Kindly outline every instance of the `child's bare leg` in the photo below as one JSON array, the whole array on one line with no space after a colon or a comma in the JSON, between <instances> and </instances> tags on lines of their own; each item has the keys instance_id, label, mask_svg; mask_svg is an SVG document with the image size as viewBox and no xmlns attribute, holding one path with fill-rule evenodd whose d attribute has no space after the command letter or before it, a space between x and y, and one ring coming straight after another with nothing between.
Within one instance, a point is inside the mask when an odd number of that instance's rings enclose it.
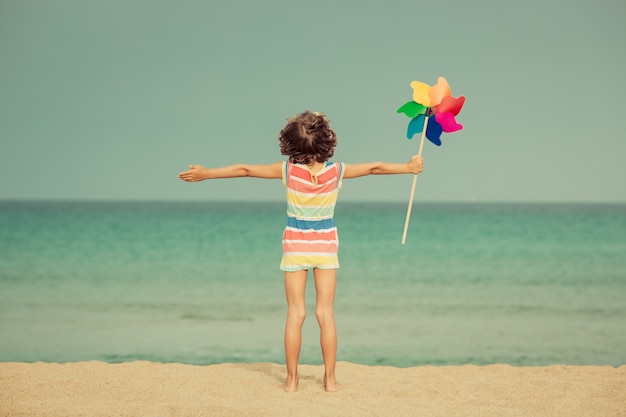
<instances>
[{"instance_id":1,"label":"child's bare leg","mask_svg":"<svg viewBox=\"0 0 626 417\"><path fill-rule=\"evenodd\" d=\"M301 345L301 330L306 315L305 300L307 270L292 272L284 272L285 289L288 306L288 310L284 338L284 342L287 372L286 382L283 388L285 391L292 392L296 391L298 387L299 378L297 370Z\"/></svg>"},{"instance_id":2,"label":"child's bare leg","mask_svg":"<svg viewBox=\"0 0 626 417\"><path fill-rule=\"evenodd\" d=\"M337 335L334 314L334 303L336 288L336 269L326 270L315 269L314 273L316 289L316 315L320 328L320 341L325 369L324 382L325 389L330 392L339 390L341 385L337 383L335 373L336 358L337 348Z\"/></svg>"}]
</instances>

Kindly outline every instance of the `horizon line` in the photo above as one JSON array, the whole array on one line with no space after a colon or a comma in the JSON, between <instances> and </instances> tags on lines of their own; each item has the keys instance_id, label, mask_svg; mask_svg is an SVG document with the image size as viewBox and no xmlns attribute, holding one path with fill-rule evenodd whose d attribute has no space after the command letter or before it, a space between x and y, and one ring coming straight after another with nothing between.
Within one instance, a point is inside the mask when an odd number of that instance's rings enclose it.
<instances>
[{"instance_id":1,"label":"horizon line","mask_svg":"<svg viewBox=\"0 0 626 417\"><path fill-rule=\"evenodd\" d=\"M206 203L223 203L227 204L240 203L250 203L273 204L285 203L284 199L224 199L222 198L213 200L196 198L192 199L183 199L179 198L169 199L139 198L35 198L0 198L0 203L113 203L169 203L173 204ZM412 204L491 204L514 205L518 204L535 205L626 205L626 200L596 200L592 201L576 200L490 200L468 199L466 200L414 200ZM394 200L389 200L381 201L366 199L346 199L338 201L337 205L356 203L357 204L408 204L408 201Z\"/></svg>"}]
</instances>

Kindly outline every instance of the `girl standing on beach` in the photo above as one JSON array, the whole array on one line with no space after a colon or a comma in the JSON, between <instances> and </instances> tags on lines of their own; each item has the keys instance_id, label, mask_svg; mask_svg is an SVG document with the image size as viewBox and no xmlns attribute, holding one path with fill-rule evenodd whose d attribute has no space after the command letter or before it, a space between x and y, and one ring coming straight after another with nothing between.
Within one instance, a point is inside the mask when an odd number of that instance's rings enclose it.
<instances>
[{"instance_id":1,"label":"girl standing on beach","mask_svg":"<svg viewBox=\"0 0 626 417\"><path fill-rule=\"evenodd\" d=\"M385 174L419 174L423 169L423 158L414 155L408 163L396 163L376 162L359 164L329 163L337 143L336 136L324 114L306 111L289 119L279 135L281 154L288 156L288 161L264 165L237 164L218 168L208 168L198 165L190 165L189 170L179 174L180 179L189 182L195 182L211 179L241 177L251 177L271 179L282 179L287 191L287 225L283 232L281 269L284 273L284 282L288 308L284 339L287 374L284 391L297 391L299 379L297 370L301 345L301 331L306 314L305 303L305 292L308 270L313 270L316 290L316 315L320 328L320 341L325 371L323 382L326 391L337 391L339 387L335 374L337 339L333 305L336 291L336 270L339 266L338 257L338 237L333 215L338 192L341 187L342 179Z\"/></svg>"}]
</instances>

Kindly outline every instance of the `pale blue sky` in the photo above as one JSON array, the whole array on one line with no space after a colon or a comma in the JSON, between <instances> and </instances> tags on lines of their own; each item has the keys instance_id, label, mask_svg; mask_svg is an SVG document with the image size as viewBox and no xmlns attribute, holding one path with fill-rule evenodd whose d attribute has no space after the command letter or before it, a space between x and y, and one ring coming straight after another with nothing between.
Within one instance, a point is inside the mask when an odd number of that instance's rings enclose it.
<instances>
[{"instance_id":1,"label":"pale blue sky","mask_svg":"<svg viewBox=\"0 0 626 417\"><path fill-rule=\"evenodd\" d=\"M307 1L281 0L158 1L150 0L0 0L0 199L99 199L220 200L243 199L281 200L285 195L280 181L237 179L191 184L181 183L175 176L191 162L213 166L239 162L269 163L281 160L276 137L286 118L305 109L327 112L340 141L334 159L350 163L378 160L403 161L417 151L418 140L408 141L404 135L409 119L395 111L411 97L410 82L416 79L433 85L439 75L447 77L454 95L465 95L468 101L458 118L465 130L442 136L443 146L424 144L425 170L418 182L415 201L534 201L626 202L626 140L625 136L626 98L626 4L622 1L540 0L354 1L328 0ZM412 179L408 176L360 178L344 182L342 200L407 201Z\"/></svg>"}]
</instances>

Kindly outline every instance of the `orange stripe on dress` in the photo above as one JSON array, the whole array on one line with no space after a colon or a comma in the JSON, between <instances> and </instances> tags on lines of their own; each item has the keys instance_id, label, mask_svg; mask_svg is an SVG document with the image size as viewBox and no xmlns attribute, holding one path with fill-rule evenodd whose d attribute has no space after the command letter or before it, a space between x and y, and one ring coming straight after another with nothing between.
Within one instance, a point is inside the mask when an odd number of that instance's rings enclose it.
<instances>
[{"instance_id":1,"label":"orange stripe on dress","mask_svg":"<svg viewBox=\"0 0 626 417\"><path fill-rule=\"evenodd\" d=\"M285 253L295 252L302 253L330 253L334 254L338 252L338 247L337 243L318 243L296 242L285 242L283 245L283 249Z\"/></svg>"},{"instance_id":2,"label":"orange stripe on dress","mask_svg":"<svg viewBox=\"0 0 626 417\"><path fill-rule=\"evenodd\" d=\"M290 174L293 177L306 181L310 186L312 181L312 173L305 167L296 165L292 165L292 168ZM318 185L324 185L330 180L334 179L336 175L336 169L328 169L324 168L321 174L317 175ZM335 184L335 181L330 182Z\"/></svg>"},{"instance_id":3,"label":"orange stripe on dress","mask_svg":"<svg viewBox=\"0 0 626 417\"><path fill-rule=\"evenodd\" d=\"M286 229L283 235L283 239L294 240L323 240L328 241L337 239L337 231L333 229L328 231L314 231L304 232L290 229Z\"/></svg>"}]
</instances>

